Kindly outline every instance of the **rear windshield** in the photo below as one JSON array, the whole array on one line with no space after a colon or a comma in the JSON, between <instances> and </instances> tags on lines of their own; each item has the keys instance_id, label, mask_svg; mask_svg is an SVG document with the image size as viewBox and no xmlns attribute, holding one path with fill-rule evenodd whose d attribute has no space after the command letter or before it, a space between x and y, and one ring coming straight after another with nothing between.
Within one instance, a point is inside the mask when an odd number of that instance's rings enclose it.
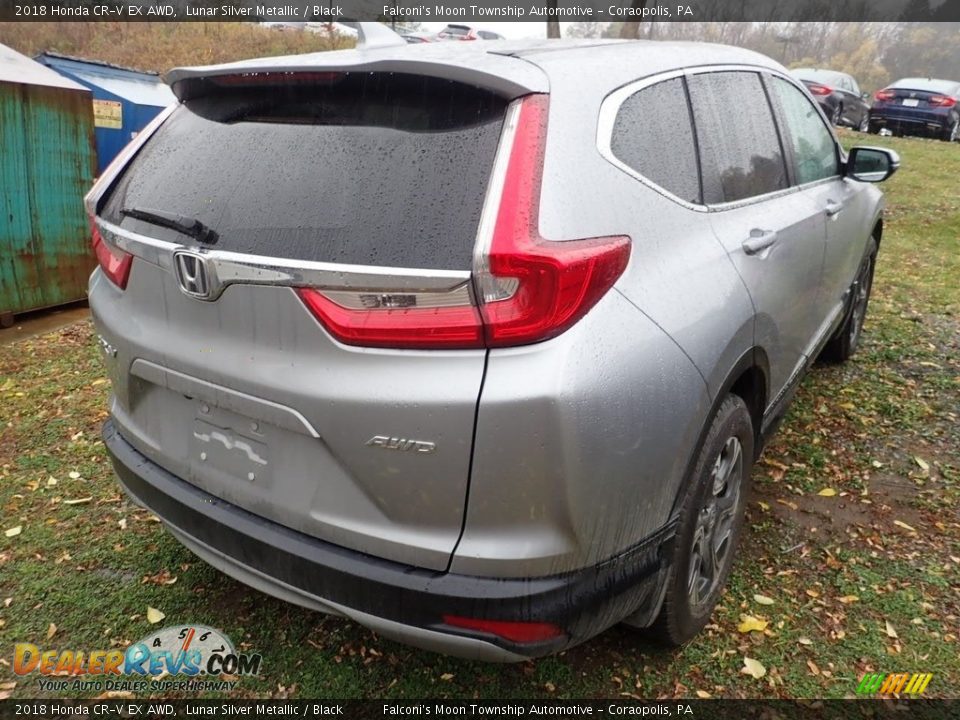
<instances>
[{"instance_id":1,"label":"rear windshield","mask_svg":"<svg viewBox=\"0 0 960 720\"><path fill-rule=\"evenodd\" d=\"M831 71L802 69L794 71L794 75L802 80L814 82L822 82L836 84L841 84L843 77L841 74Z\"/></svg>"},{"instance_id":2,"label":"rear windshield","mask_svg":"<svg viewBox=\"0 0 960 720\"><path fill-rule=\"evenodd\" d=\"M159 213L200 221L216 234L216 249L293 259L369 265L462 270L469 269L480 212L506 106L504 99L468 85L419 76L381 73L315 74L296 84L219 87L215 94L189 100L176 110L126 170L103 205L103 217L132 231L189 245L196 241L173 230L124 214L124 210Z\"/></svg>"}]
</instances>

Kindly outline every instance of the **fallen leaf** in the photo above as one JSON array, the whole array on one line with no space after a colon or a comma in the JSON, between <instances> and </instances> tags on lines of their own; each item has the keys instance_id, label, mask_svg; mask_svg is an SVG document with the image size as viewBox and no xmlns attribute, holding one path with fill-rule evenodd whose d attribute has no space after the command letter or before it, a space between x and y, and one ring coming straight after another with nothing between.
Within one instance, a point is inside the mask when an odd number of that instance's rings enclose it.
<instances>
[{"instance_id":1,"label":"fallen leaf","mask_svg":"<svg viewBox=\"0 0 960 720\"><path fill-rule=\"evenodd\" d=\"M818 598L820 597L820 593L816 590L811 588L805 589L805 593L809 596L813 598Z\"/></svg>"},{"instance_id":2,"label":"fallen leaf","mask_svg":"<svg viewBox=\"0 0 960 720\"><path fill-rule=\"evenodd\" d=\"M842 596L838 598L839 602L846 604L851 604L857 602L859 599L859 597L855 595L845 595L847 596Z\"/></svg>"},{"instance_id":3,"label":"fallen leaf","mask_svg":"<svg viewBox=\"0 0 960 720\"><path fill-rule=\"evenodd\" d=\"M766 629L768 622L749 615L742 615L742 621L738 626L738 631L742 633L748 633L752 631L759 631L761 632Z\"/></svg>"},{"instance_id":4,"label":"fallen leaf","mask_svg":"<svg viewBox=\"0 0 960 720\"><path fill-rule=\"evenodd\" d=\"M50 623L45 637L49 640L55 635L57 631L57 627L55 623Z\"/></svg>"},{"instance_id":5,"label":"fallen leaf","mask_svg":"<svg viewBox=\"0 0 960 720\"><path fill-rule=\"evenodd\" d=\"M46 483L48 487L51 487L57 485L58 481L56 477L51 476L49 476Z\"/></svg>"},{"instance_id":6,"label":"fallen leaf","mask_svg":"<svg viewBox=\"0 0 960 720\"><path fill-rule=\"evenodd\" d=\"M758 661L749 657L744 657L744 666L741 670L741 673L749 675L756 679L760 679L766 675L766 668Z\"/></svg>"},{"instance_id":7,"label":"fallen leaf","mask_svg":"<svg viewBox=\"0 0 960 720\"><path fill-rule=\"evenodd\" d=\"M917 533L916 529L904 522L899 520L893 520L893 524L906 530L910 532Z\"/></svg>"},{"instance_id":8,"label":"fallen leaf","mask_svg":"<svg viewBox=\"0 0 960 720\"><path fill-rule=\"evenodd\" d=\"M551 693L555 692L556 688L556 686L551 682L545 682L544 687L547 691Z\"/></svg>"},{"instance_id":9,"label":"fallen leaf","mask_svg":"<svg viewBox=\"0 0 960 720\"><path fill-rule=\"evenodd\" d=\"M696 690L696 694L698 698L704 699L708 699L712 698L712 695L708 692L701 690Z\"/></svg>"},{"instance_id":10,"label":"fallen leaf","mask_svg":"<svg viewBox=\"0 0 960 720\"><path fill-rule=\"evenodd\" d=\"M832 497L836 495L837 491L832 488L822 488L817 494L824 497Z\"/></svg>"},{"instance_id":11,"label":"fallen leaf","mask_svg":"<svg viewBox=\"0 0 960 720\"><path fill-rule=\"evenodd\" d=\"M818 666L811 660L807 660L807 665L813 675L820 675L821 672Z\"/></svg>"},{"instance_id":12,"label":"fallen leaf","mask_svg":"<svg viewBox=\"0 0 960 720\"><path fill-rule=\"evenodd\" d=\"M147 611L147 619L150 624L155 624L161 621L166 617L164 613L152 607L148 606Z\"/></svg>"},{"instance_id":13,"label":"fallen leaf","mask_svg":"<svg viewBox=\"0 0 960 720\"><path fill-rule=\"evenodd\" d=\"M775 601L771 598L764 595L759 594L755 594L753 597L754 601L762 605L773 605Z\"/></svg>"},{"instance_id":14,"label":"fallen leaf","mask_svg":"<svg viewBox=\"0 0 960 720\"><path fill-rule=\"evenodd\" d=\"M804 637L800 637L797 641L800 645L808 646L812 645L812 641L808 638Z\"/></svg>"},{"instance_id":15,"label":"fallen leaf","mask_svg":"<svg viewBox=\"0 0 960 720\"><path fill-rule=\"evenodd\" d=\"M4 533L7 538L11 538L19 535L22 531L22 526L19 525L8 529Z\"/></svg>"},{"instance_id":16,"label":"fallen leaf","mask_svg":"<svg viewBox=\"0 0 960 720\"><path fill-rule=\"evenodd\" d=\"M929 472L930 467L929 463L919 456L915 456L914 459L917 464L925 473Z\"/></svg>"},{"instance_id":17,"label":"fallen leaf","mask_svg":"<svg viewBox=\"0 0 960 720\"><path fill-rule=\"evenodd\" d=\"M440 680L446 681L450 681L455 677L454 674L450 673L445 673L440 676Z\"/></svg>"},{"instance_id":18,"label":"fallen leaf","mask_svg":"<svg viewBox=\"0 0 960 720\"><path fill-rule=\"evenodd\" d=\"M768 503L762 501L758 501L758 505L765 511L769 511L770 507Z\"/></svg>"},{"instance_id":19,"label":"fallen leaf","mask_svg":"<svg viewBox=\"0 0 960 720\"><path fill-rule=\"evenodd\" d=\"M892 624L888 621L886 621L885 626L885 631L887 636L894 639L898 638L898 634Z\"/></svg>"},{"instance_id":20,"label":"fallen leaf","mask_svg":"<svg viewBox=\"0 0 960 720\"><path fill-rule=\"evenodd\" d=\"M135 697L134 693L129 691L108 691L103 693L102 693L94 698L95 700L114 699L134 699Z\"/></svg>"},{"instance_id":21,"label":"fallen leaf","mask_svg":"<svg viewBox=\"0 0 960 720\"><path fill-rule=\"evenodd\" d=\"M79 472L75 471L69 471L68 476L72 479L79 479L81 476Z\"/></svg>"},{"instance_id":22,"label":"fallen leaf","mask_svg":"<svg viewBox=\"0 0 960 720\"><path fill-rule=\"evenodd\" d=\"M92 501L92 496L88 496L82 498L66 500L62 501L64 505L77 505L84 504L88 503Z\"/></svg>"},{"instance_id":23,"label":"fallen leaf","mask_svg":"<svg viewBox=\"0 0 960 720\"><path fill-rule=\"evenodd\" d=\"M127 526L127 522L126 518L121 518L118 522L118 524L121 530L126 530Z\"/></svg>"}]
</instances>

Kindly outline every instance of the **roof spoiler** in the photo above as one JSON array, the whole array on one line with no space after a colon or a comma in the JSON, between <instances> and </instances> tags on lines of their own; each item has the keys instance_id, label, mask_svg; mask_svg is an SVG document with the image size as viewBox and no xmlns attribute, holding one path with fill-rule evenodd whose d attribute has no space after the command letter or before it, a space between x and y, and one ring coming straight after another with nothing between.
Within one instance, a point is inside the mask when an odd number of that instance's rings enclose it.
<instances>
[{"instance_id":1,"label":"roof spoiler","mask_svg":"<svg viewBox=\"0 0 960 720\"><path fill-rule=\"evenodd\" d=\"M407 45L405 39L381 22L341 22L340 24L353 28L358 31L358 38L356 49L367 49Z\"/></svg>"}]
</instances>

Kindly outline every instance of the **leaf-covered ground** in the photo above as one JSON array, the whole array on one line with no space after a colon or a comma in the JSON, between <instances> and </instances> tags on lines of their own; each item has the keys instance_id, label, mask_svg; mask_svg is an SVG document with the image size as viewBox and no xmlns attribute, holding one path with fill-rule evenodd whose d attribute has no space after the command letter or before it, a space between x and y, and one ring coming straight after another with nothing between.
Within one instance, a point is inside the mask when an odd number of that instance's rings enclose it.
<instances>
[{"instance_id":1,"label":"leaf-covered ground","mask_svg":"<svg viewBox=\"0 0 960 720\"><path fill-rule=\"evenodd\" d=\"M0 349L0 697L39 695L35 676L19 679L10 670L14 642L29 642L48 648L93 650L124 646L166 623L201 623L222 629L238 643L265 656L260 677L239 681L238 694L283 697L812 697L851 697L863 672L934 672L927 695L960 696L960 418L960 146L937 142L870 137L869 143L892 146L902 154L903 170L887 185L889 212L863 345L855 360L843 367L817 366L804 383L785 424L755 469L746 536L730 584L707 630L688 646L671 652L646 643L639 633L619 626L558 657L506 667L473 663L412 650L385 640L350 622L313 613L259 594L213 570L179 545L157 522L121 497L98 436L109 394L88 322ZM159 625L149 623L148 607L166 615Z\"/></svg>"}]
</instances>

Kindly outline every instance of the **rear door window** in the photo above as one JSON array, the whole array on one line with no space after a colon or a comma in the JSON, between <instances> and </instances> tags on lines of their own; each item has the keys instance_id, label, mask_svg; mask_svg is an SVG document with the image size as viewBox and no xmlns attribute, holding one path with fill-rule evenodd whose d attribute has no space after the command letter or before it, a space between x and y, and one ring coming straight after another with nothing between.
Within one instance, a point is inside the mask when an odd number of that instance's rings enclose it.
<instances>
[{"instance_id":1,"label":"rear door window","mask_svg":"<svg viewBox=\"0 0 960 720\"><path fill-rule=\"evenodd\" d=\"M825 124L819 111L798 88L781 78L773 77L772 83L773 92L783 111L785 129L785 138L792 147L796 178L796 183L800 185L839 175L839 164L836 145L832 135Z\"/></svg>"},{"instance_id":2,"label":"rear door window","mask_svg":"<svg viewBox=\"0 0 960 720\"><path fill-rule=\"evenodd\" d=\"M284 85L252 84L241 76L238 86L227 82L181 105L131 163L105 201L102 214L108 221L149 236L191 245L191 238L123 213L126 209L152 211L200 221L217 234L216 249L291 259L381 266L457 270L469 270L480 212L506 106L506 100L468 85L419 76L382 73L317 73L301 82L286 80Z\"/></svg>"},{"instance_id":3,"label":"rear door window","mask_svg":"<svg viewBox=\"0 0 960 720\"><path fill-rule=\"evenodd\" d=\"M711 204L738 201L788 188L788 181L783 154L770 106L758 73L730 71L695 74L688 80L702 170L704 203Z\"/></svg>"},{"instance_id":4,"label":"rear door window","mask_svg":"<svg viewBox=\"0 0 960 720\"><path fill-rule=\"evenodd\" d=\"M696 154L696 147L688 101L682 78L674 78L643 88L627 98L620 107L614 125L611 141L611 151L616 158L640 175L684 201L695 203L701 202L699 173Z\"/></svg>"}]
</instances>

